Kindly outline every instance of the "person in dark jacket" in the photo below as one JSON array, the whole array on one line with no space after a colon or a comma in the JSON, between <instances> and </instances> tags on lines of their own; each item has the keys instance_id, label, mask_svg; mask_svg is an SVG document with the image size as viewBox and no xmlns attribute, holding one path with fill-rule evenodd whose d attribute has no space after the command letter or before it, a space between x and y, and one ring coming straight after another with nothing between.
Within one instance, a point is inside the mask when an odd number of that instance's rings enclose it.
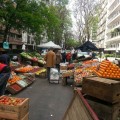
<instances>
[{"instance_id":1,"label":"person in dark jacket","mask_svg":"<svg viewBox=\"0 0 120 120\"><path fill-rule=\"evenodd\" d=\"M59 73L60 71L60 65L62 58L61 52L58 50L56 54L56 67L58 70Z\"/></svg>"},{"instance_id":2,"label":"person in dark jacket","mask_svg":"<svg viewBox=\"0 0 120 120\"><path fill-rule=\"evenodd\" d=\"M5 94L5 90L6 88L7 82L10 76L11 70L9 66L3 63L2 62L4 61L0 61L0 95L4 95Z\"/></svg>"},{"instance_id":3,"label":"person in dark jacket","mask_svg":"<svg viewBox=\"0 0 120 120\"><path fill-rule=\"evenodd\" d=\"M0 59L2 62L3 63L9 66L10 64L10 57L7 53L7 51L3 50L0 54Z\"/></svg>"},{"instance_id":4,"label":"person in dark jacket","mask_svg":"<svg viewBox=\"0 0 120 120\"><path fill-rule=\"evenodd\" d=\"M62 62L65 63L66 61L66 50L64 48L61 53L62 57Z\"/></svg>"}]
</instances>

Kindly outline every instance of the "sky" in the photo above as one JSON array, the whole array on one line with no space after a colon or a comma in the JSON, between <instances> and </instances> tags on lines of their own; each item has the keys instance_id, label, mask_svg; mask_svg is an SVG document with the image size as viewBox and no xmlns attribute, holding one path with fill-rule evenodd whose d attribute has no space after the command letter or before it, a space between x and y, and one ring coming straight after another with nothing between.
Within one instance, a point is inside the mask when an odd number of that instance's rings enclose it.
<instances>
[{"instance_id":1,"label":"sky","mask_svg":"<svg viewBox=\"0 0 120 120\"><path fill-rule=\"evenodd\" d=\"M75 0L69 0L69 3L67 7L70 11L73 24L73 29L75 26L74 27L75 22L75 19L73 11L74 9L74 4Z\"/></svg>"}]
</instances>

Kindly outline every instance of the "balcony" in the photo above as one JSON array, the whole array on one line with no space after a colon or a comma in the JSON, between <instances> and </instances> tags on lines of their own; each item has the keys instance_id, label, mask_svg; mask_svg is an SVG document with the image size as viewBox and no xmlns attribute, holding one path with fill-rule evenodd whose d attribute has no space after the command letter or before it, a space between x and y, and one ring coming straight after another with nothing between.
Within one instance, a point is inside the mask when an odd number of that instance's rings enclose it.
<instances>
[{"instance_id":1,"label":"balcony","mask_svg":"<svg viewBox=\"0 0 120 120\"><path fill-rule=\"evenodd\" d=\"M111 33L111 37L110 35L106 41L107 42L113 42L111 43L118 42L119 44L120 40L120 32L115 32L117 33Z\"/></svg>"},{"instance_id":2,"label":"balcony","mask_svg":"<svg viewBox=\"0 0 120 120\"><path fill-rule=\"evenodd\" d=\"M114 24L108 28L107 33L107 34L111 32L112 31L114 31L114 29L119 28L120 28L120 22L116 22L118 23Z\"/></svg>"},{"instance_id":3,"label":"balcony","mask_svg":"<svg viewBox=\"0 0 120 120\"><path fill-rule=\"evenodd\" d=\"M115 4L117 5L113 6L114 7L110 9L108 13L108 16L110 16L114 11L119 10L120 2L120 0Z\"/></svg>"},{"instance_id":4,"label":"balcony","mask_svg":"<svg viewBox=\"0 0 120 120\"><path fill-rule=\"evenodd\" d=\"M118 2L119 4L119 0L111 0L113 1L109 0L109 6L108 6L110 11L110 9L114 9L117 4Z\"/></svg>"},{"instance_id":5,"label":"balcony","mask_svg":"<svg viewBox=\"0 0 120 120\"><path fill-rule=\"evenodd\" d=\"M118 23L120 20L120 13L116 15L113 19L109 20L107 25L108 27L115 24L119 24Z\"/></svg>"},{"instance_id":6,"label":"balcony","mask_svg":"<svg viewBox=\"0 0 120 120\"><path fill-rule=\"evenodd\" d=\"M120 14L120 10L116 11L115 13L108 17L109 21L110 21Z\"/></svg>"},{"instance_id":7,"label":"balcony","mask_svg":"<svg viewBox=\"0 0 120 120\"><path fill-rule=\"evenodd\" d=\"M22 45L23 43L21 38L17 38L9 37L9 43L11 44L18 45ZM3 36L0 36L0 43L4 42L3 41Z\"/></svg>"}]
</instances>

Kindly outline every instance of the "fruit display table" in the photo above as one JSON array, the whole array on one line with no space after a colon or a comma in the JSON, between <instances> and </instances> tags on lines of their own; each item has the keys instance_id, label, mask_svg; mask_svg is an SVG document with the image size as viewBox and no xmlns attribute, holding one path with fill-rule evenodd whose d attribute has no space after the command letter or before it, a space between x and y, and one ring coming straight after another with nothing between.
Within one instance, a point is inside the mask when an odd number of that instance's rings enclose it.
<instances>
[{"instance_id":1,"label":"fruit display table","mask_svg":"<svg viewBox=\"0 0 120 120\"><path fill-rule=\"evenodd\" d=\"M15 70L10 73L12 73L12 77L10 78L9 78L6 89L12 94L15 94L23 90L32 84L35 80L35 76L40 74L46 71L47 70L38 66L33 66L27 65L29 66L24 66L14 69Z\"/></svg>"},{"instance_id":2,"label":"fruit display table","mask_svg":"<svg viewBox=\"0 0 120 120\"><path fill-rule=\"evenodd\" d=\"M43 67L46 62L44 60L42 56L40 56L40 54L36 52L22 52L21 55L21 63L22 61L25 65L27 61L30 61L32 66L37 66L35 65L42 67Z\"/></svg>"}]
</instances>

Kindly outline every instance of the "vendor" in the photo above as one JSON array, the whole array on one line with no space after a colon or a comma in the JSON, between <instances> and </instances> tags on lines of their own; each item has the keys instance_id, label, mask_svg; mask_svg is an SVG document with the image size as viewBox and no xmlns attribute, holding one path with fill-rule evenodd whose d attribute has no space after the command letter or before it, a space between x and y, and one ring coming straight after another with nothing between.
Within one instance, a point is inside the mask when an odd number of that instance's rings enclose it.
<instances>
[{"instance_id":1,"label":"vendor","mask_svg":"<svg viewBox=\"0 0 120 120\"><path fill-rule=\"evenodd\" d=\"M4 95L5 93L6 85L8 80L10 76L11 70L9 66L5 64L4 65L4 61L0 60L0 95Z\"/></svg>"},{"instance_id":2,"label":"vendor","mask_svg":"<svg viewBox=\"0 0 120 120\"><path fill-rule=\"evenodd\" d=\"M6 50L5 52L4 48L1 52L0 50L0 61L1 61L5 64L9 66L10 64L10 57L7 52Z\"/></svg>"}]
</instances>

